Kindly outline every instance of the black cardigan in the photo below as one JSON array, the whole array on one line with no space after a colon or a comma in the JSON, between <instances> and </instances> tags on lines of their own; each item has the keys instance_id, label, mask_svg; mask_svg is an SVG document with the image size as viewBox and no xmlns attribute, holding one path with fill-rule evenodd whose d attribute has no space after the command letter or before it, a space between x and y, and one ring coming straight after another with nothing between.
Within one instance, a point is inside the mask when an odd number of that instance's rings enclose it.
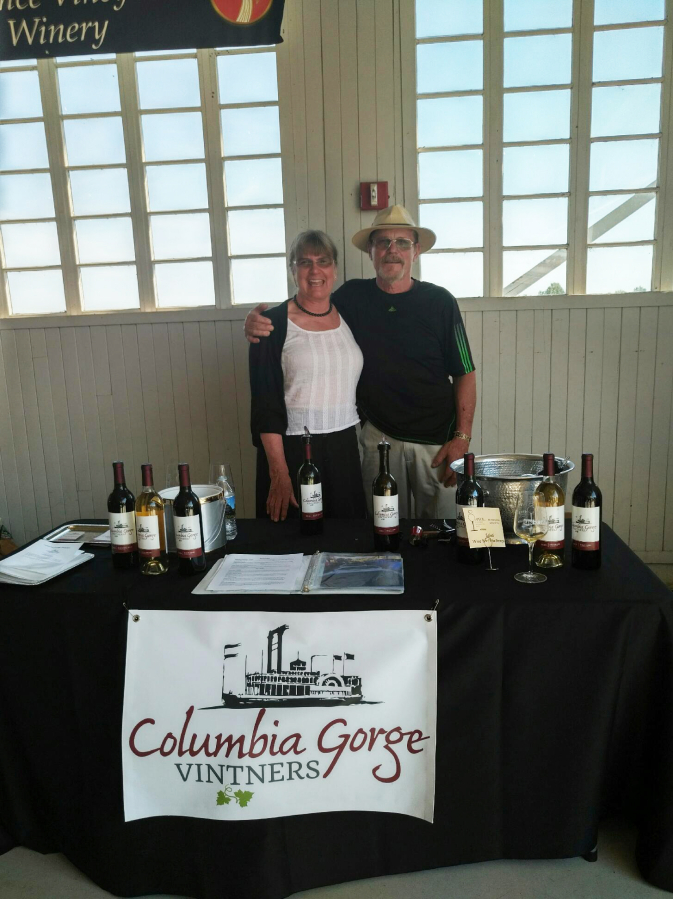
<instances>
[{"instance_id":1,"label":"black cardigan","mask_svg":"<svg viewBox=\"0 0 673 899\"><path fill-rule=\"evenodd\" d=\"M269 336L260 338L258 344L249 344L249 369L251 396L251 427L253 443L258 449L261 445L260 433L278 433L284 435L287 430L287 414L284 395L284 381L281 360L282 350L287 336L288 306L290 299L263 314L272 321L274 329Z\"/></svg>"}]
</instances>

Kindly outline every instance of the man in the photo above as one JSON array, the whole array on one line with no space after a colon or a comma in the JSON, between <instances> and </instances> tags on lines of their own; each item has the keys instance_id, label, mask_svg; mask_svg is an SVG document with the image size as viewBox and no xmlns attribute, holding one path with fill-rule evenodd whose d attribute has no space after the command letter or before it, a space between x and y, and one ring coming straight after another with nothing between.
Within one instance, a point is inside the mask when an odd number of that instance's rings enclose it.
<instances>
[{"instance_id":1,"label":"man","mask_svg":"<svg viewBox=\"0 0 673 899\"><path fill-rule=\"evenodd\" d=\"M332 299L351 329L364 355L364 366L358 386L358 404L364 421L360 441L363 453L362 468L365 491L371 506L371 484L378 471L378 443L383 433L391 443L390 468L398 484L401 517L410 517L410 496L414 496L416 518L441 518L452 512L452 496L445 488L455 483L455 475L448 465L468 451L476 401L476 376L463 323L455 298L442 287L411 278L411 268L418 255L434 246L437 237L430 229L417 227L405 207L395 205L379 213L371 226L354 234L353 244L371 257L376 273L376 279L351 279L335 292ZM246 335L251 343L273 331L270 321L258 314L268 307L260 305L246 318Z\"/></svg>"}]
</instances>

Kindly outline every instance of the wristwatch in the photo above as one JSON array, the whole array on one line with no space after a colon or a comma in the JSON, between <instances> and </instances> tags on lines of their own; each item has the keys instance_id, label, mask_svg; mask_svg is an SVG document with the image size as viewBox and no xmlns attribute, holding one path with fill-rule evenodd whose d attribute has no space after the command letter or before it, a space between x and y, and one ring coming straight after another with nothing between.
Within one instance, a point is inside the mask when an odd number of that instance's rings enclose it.
<instances>
[{"instance_id":1,"label":"wristwatch","mask_svg":"<svg viewBox=\"0 0 673 899\"><path fill-rule=\"evenodd\" d=\"M455 431L453 437L456 438L460 439L465 440L469 443L471 440L471 435L469 435L460 431Z\"/></svg>"}]
</instances>

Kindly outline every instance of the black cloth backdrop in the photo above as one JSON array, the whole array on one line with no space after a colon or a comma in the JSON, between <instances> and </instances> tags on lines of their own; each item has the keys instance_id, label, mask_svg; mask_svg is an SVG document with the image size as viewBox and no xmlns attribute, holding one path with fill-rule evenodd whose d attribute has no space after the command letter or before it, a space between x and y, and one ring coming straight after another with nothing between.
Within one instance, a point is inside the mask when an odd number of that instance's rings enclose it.
<instances>
[{"instance_id":1,"label":"black cloth backdrop","mask_svg":"<svg viewBox=\"0 0 673 899\"><path fill-rule=\"evenodd\" d=\"M5 0L0 5L0 60L13 60L146 51L270 45L282 42L281 34L284 0L88 0Z\"/></svg>"},{"instance_id":2,"label":"black cloth backdrop","mask_svg":"<svg viewBox=\"0 0 673 899\"><path fill-rule=\"evenodd\" d=\"M407 592L382 600L359 596L208 597L191 595L192 584L174 573L156 579L112 569L108 550L96 549L96 559L40 588L0 587L0 846L23 845L43 852L60 851L102 887L122 897L163 891L207 899L274 899L324 884L484 859L569 857L591 852L600 816L617 811L630 813L638 828L637 858L642 874L655 885L673 891L673 612L670 592L608 528L604 530L604 566L599 572L557 571L542 586L519 585L512 575L526 566L525 546L493 551L498 573L456 565L450 548L436 543L424 549L403 544ZM435 824L393 814L353 813L322 814L237 823L165 817L123 823L121 729L128 613L124 608L261 609L304 611L431 607L438 598L438 720ZM322 537L297 539L296 522L241 521L232 552L371 550L369 523L326 520Z\"/></svg>"}]
</instances>

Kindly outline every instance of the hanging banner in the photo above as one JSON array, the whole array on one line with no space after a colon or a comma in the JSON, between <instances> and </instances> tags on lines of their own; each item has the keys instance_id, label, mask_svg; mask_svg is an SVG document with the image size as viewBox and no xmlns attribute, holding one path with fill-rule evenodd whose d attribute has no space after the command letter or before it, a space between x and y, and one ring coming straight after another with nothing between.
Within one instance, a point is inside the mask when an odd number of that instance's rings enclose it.
<instances>
[{"instance_id":1,"label":"hanging banner","mask_svg":"<svg viewBox=\"0 0 673 899\"><path fill-rule=\"evenodd\" d=\"M346 810L393 812L433 821L434 801L436 710L436 617L426 620L423 610L328 613L143 611L129 618L122 741L125 821L155 816L183 816L232 821Z\"/></svg>"},{"instance_id":2,"label":"hanging banner","mask_svg":"<svg viewBox=\"0 0 673 899\"><path fill-rule=\"evenodd\" d=\"M0 60L13 60L130 52L269 45L280 43L284 0L0 0Z\"/></svg>"}]
</instances>

